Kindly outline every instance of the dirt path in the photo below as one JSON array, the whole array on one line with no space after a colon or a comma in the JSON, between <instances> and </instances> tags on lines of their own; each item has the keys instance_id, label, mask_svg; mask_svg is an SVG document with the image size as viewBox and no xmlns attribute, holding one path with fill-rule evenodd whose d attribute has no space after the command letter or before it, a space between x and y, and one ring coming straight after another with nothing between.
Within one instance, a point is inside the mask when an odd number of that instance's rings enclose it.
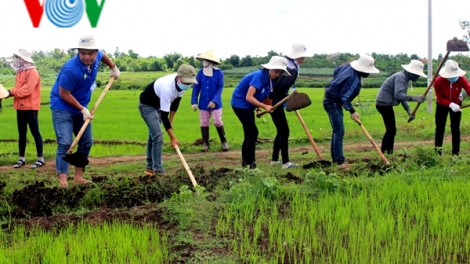
<instances>
[{"instance_id":1,"label":"dirt path","mask_svg":"<svg viewBox=\"0 0 470 264\"><path fill-rule=\"evenodd\" d=\"M211 165L221 162L221 166L225 166L228 164L238 164L240 160L241 151L237 149L226 152L212 152L188 154L183 153L184 157L188 164L192 161L198 160L202 156L214 161ZM107 167L119 163L128 163L141 161L143 164L145 160L145 155L141 155L137 156L128 156L89 158L90 165L94 167ZM361 152L376 151L370 142L365 142L363 143L352 143L344 145L344 152ZM395 149L398 150L411 147L425 145L431 145L435 143L431 140L426 141L400 142L395 142ZM308 152L313 157L317 158L317 157L311 145L307 145L303 146L290 148L290 153L304 153ZM36 170L39 172L44 172L52 174L55 174L55 160L47 160L46 165ZM258 160L268 159L271 154L271 149L263 149L261 150L257 150L256 154ZM329 150L329 143L317 145L326 161L330 159ZM163 159L179 159L177 154L163 153ZM0 166L0 172L16 171L12 166ZM462 137L462 141L470 139L470 137L466 138ZM380 144L380 142L375 143Z\"/></svg>"}]
</instances>

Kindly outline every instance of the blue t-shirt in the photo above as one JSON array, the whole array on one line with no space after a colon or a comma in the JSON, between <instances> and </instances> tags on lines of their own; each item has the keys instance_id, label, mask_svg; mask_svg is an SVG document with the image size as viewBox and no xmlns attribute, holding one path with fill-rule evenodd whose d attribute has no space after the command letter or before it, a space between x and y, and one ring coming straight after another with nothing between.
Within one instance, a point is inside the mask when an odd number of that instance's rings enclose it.
<instances>
[{"instance_id":1,"label":"blue t-shirt","mask_svg":"<svg viewBox=\"0 0 470 264\"><path fill-rule=\"evenodd\" d=\"M250 86L252 86L257 89L254 96L259 102L263 102L264 99L268 97L271 90L271 87L275 85L275 82L269 78L269 70L265 69L261 69L250 73L244 77L242 79L235 89L233 93L231 101L231 106L244 109L254 110L256 107L246 100L246 96Z\"/></svg>"},{"instance_id":2,"label":"blue t-shirt","mask_svg":"<svg viewBox=\"0 0 470 264\"><path fill-rule=\"evenodd\" d=\"M96 59L90 67L90 69L80 61L78 54L66 62L60 71L50 93L50 108L57 110L64 110L76 113L80 113L80 111L63 100L59 94L59 87L71 91L71 93L82 106L86 107L90 101L92 92L95 86L95 82L99 67L99 64L103 56L103 52L99 50Z\"/></svg>"}]
</instances>

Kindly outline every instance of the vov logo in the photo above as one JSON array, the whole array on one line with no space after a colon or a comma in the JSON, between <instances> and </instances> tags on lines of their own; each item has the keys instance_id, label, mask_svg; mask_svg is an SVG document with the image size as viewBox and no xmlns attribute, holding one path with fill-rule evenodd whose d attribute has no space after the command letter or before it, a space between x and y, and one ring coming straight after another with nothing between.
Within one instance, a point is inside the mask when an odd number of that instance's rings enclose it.
<instances>
[{"instance_id":1,"label":"vov logo","mask_svg":"<svg viewBox=\"0 0 470 264\"><path fill-rule=\"evenodd\" d=\"M38 28L40 24L44 12L44 10L49 21L56 26L60 28L69 28L75 26L82 18L85 11L92 28L96 28L103 8L106 0L101 0L101 5L98 4L97 0L42 0L42 5L40 0L24 0L28 12L34 28Z\"/></svg>"}]
</instances>

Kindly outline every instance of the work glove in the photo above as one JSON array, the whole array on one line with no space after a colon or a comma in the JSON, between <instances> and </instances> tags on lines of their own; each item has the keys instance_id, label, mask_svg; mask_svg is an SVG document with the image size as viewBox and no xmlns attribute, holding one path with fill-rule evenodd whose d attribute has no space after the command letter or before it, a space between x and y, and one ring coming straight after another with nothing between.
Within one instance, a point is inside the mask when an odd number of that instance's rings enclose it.
<instances>
[{"instance_id":1,"label":"work glove","mask_svg":"<svg viewBox=\"0 0 470 264\"><path fill-rule=\"evenodd\" d=\"M460 106L454 103L450 103L449 108L454 112L461 112L461 110Z\"/></svg>"},{"instance_id":2,"label":"work glove","mask_svg":"<svg viewBox=\"0 0 470 264\"><path fill-rule=\"evenodd\" d=\"M215 108L216 104L215 103L211 101L208 105L207 107L210 109L211 109Z\"/></svg>"},{"instance_id":3,"label":"work glove","mask_svg":"<svg viewBox=\"0 0 470 264\"><path fill-rule=\"evenodd\" d=\"M416 115L413 115L413 113L411 109L410 109L408 110L407 111L407 112L409 116L409 121L407 122L409 122L413 121L416 117Z\"/></svg>"},{"instance_id":4,"label":"work glove","mask_svg":"<svg viewBox=\"0 0 470 264\"><path fill-rule=\"evenodd\" d=\"M86 121L84 120L88 119L92 120L94 118L91 114L88 109L84 107L81 111L81 112L83 115L83 120Z\"/></svg>"},{"instance_id":5,"label":"work glove","mask_svg":"<svg viewBox=\"0 0 470 264\"><path fill-rule=\"evenodd\" d=\"M418 96L414 96L410 97L411 99L411 101L415 101L419 103L423 103L425 100L426 99L425 96L419 95Z\"/></svg>"},{"instance_id":6,"label":"work glove","mask_svg":"<svg viewBox=\"0 0 470 264\"><path fill-rule=\"evenodd\" d=\"M116 63L115 65L111 70L110 77L115 77L115 79L118 79L120 76L120 71L117 66Z\"/></svg>"},{"instance_id":7,"label":"work glove","mask_svg":"<svg viewBox=\"0 0 470 264\"><path fill-rule=\"evenodd\" d=\"M359 114L357 112L353 112L355 113L350 114L351 119L353 119L355 121L359 119Z\"/></svg>"},{"instance_id":8,"label":"work glove","mask_svg":"<svg viewBox=\"0 0 470 264\"><path fill-rule=\"evenodd\" d=\"M192 104L192 109L195 113L198 109L198 105L196 104Z\"/></svg>"}]
</instances>

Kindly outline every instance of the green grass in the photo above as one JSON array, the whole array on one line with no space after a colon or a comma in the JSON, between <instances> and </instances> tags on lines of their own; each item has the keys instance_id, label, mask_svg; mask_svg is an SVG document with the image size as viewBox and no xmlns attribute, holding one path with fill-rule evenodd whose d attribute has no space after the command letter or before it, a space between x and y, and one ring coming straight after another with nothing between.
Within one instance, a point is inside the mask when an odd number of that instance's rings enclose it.
<instances>
[{"instance_id":1,"label":"green grass","mask_svg":"<svg viewBox=\"0 0 470 264\"><path fill-rule=\"evenodd\" d=\"M0 237L2 241L0 245L0 258L4 264L13 263L118 263L163 263L168 257L168 250L166 247L167 238L161 237L158 231L155 227L138 227L127 224L117 224L107 224L97 227L86 224L81 225L76 228L71 227L58 233L50 233L39 230L35 230L26 236L26 230L22 228L18 228L11 234L0 233Z\"/></svg>"},{"instance_id":2,"label":"green grass","mask_svg":"<svg viewBox=\"0 0 470 264\"><path fill-rule=\"evenodd\" d=\"M284 261L291 263L396 263L396 261L410 263L466 263L470 252L469 231L470 212L466 209L468 205L470 184L467 177L440 177L431 175L419 176L413 172L402 174L391 174L386 178L363 179L358 180L348 179L343 180L333 175L318 175L314 178L307 179L304 188L290 188L283 186L252 182L250 187L264 190L271 188L267 193L248 191L243 198L237 199L225 207L219 218L217 230L221 237L234 236L233 252L247 263L280 263ZM314 194L308 186L313 186L321 180L327 180L343 189L340 193L333 188L331 192Z\"/></svg>"}]
</instances>

